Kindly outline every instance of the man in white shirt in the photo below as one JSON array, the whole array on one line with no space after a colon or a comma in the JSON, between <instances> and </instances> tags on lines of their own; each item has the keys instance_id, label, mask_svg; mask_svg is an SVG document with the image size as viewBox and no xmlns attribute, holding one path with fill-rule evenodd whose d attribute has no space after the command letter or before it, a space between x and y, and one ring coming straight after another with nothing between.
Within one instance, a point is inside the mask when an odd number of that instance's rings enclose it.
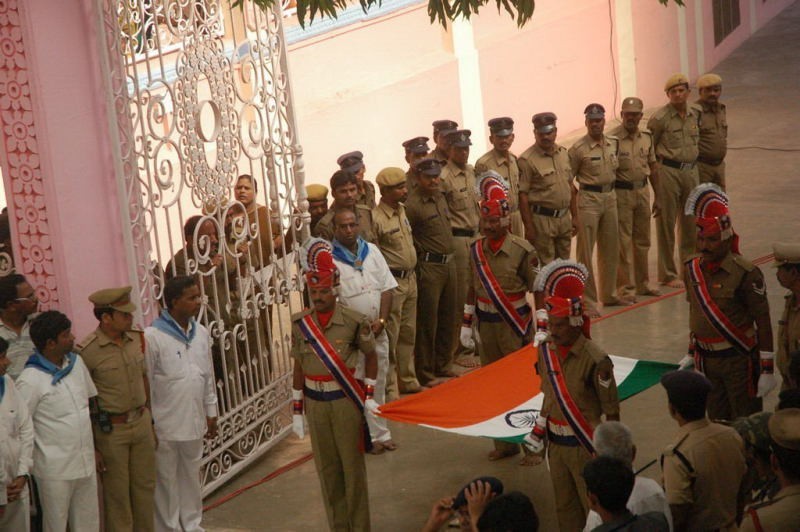
<instances>
[{"instance_id":1,"label":"man in white shirt","mask_svg":"<svg viewBox=\"0 0 800 532\"><path fill-rule=\"evenodd\" d=\"M633 443L630 429L622 423L617 421L607 421L597 426L594 432L593 445L598 456L606 456L621 460L633 468L633 463L637 449ZM673 527L670 509L664 491L655 480L636 475L633 489L627 503L628 510L635 515L639 515L649 512L659 512L665 515L671 532ZM590 531L603 524L602 517L592 509L588 514L584 532Z\"/></svg>"},{"instance_id":2,"label":"man in white shirt","mask_svg":"<svg viewBox=\"0 0 800 532\"><path fill-rule=\"evenodd\" d=\"M25 402L20 398L12 379L5 374L11 362L6 355L8 343L0 337L0 478L0 503L5 505L5 510L0 517L0 531L9 530L26 532L30 529L29 498L27 486L27 476L31 469L34 440L33 425Z\"/></svg>"},{"instance_id":3,"label":"man in white shirt","mask_svg":"<svg viewBox=\"0 0 800 532\"><path fill-rule=\"evenodd\" d=\"M146 358L151 394L151 408L158 443L156 453L155 531L169 531L182 530L189 532L201 531L202 503L200 472L204 436L215 437L217 432L217 402L211 356L211 341L207 329L194 319L201 307L200 289L192 277L178 276L167 281L164 288L164 301L167 307L145 332Z\"/></svg>"},{"instance_id":4,"label":"man in white shirt","mask_svg":"<svg viewBox=\"0 0 800 532\"><path fill-rule=\"evenodd\" d=\"M7 353L10 364L7 373L13 380L17 379L22 372L25 365L35 348L30 337L29 328L31 320L35 317L38 306L38 300L33 288L21 274L13 274L0 279L0 336L10 344Z\"/></svg>"},{"instance_id":5,"label":"man in white shirt","mask_svg":"<svg viewBox=\"0 0 800 532\"><path fill-rule=\"evenodd\" d=\"M97 393L88 370L79 356L72 352L75 338L71 331L71 321L59 311L46 311L35 318L30 325L31 338L36 348L15 384L20 396L25 400L33 422L34 434L33 471L42 505L44 530L62 532L69 525L70 531L99 531L99 513L96 474L96 460L91 423L89 402ZM97 467L103 468L98 460Z\"/></svg>"},{"instance_id":6,"label":"man in white shirt","mask_svg":"<svg viewBox=\"0 0 800 532\"><path fill-rule=\"evenodd\" d=\"M359 225L354 211L348 208L338 208L333 217L334 230L333 251L334 261L340 272L340 282L339 301L344 305L366 316L372 324L372 330L376 340L376 350L378 369L376 382L372 383L365 380L365 384L374 386L374 399L379 405L385 402L386 383L389 366L389 343L385 326L391 312L393 291L397 283L378 247L366 241L359 236ZM395 450L397 445L392 439L386 420L377 416L373 412L367 411L366 416L373 443L372 454L379 454L386 450ZM355 372L357 378L362 378L364 374L363 355Z\"/></svg>"}]
</instances>

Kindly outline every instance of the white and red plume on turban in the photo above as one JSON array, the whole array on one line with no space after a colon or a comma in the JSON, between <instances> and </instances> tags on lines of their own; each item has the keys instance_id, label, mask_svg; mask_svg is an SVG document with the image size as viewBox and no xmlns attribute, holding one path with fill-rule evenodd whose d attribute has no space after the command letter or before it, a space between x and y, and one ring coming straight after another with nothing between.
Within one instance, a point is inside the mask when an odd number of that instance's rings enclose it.
<instances>
[{"instance_id":1,"label":"white and red plume on turban","mask_svg":"<svg viewBox=\"0 0 800 532\"><path fill-rule=\"evenodd\" d=\"M305 279L310 288L324 288L337 286L339 283L339 273L337 268L334 263L332 254L333 250L331 243L320 238L311 238L305 243L301 257L301 264L305 272Z\"/></svg>"},{"instance_id":2,"label":"white and red plume on turban","mask_svg":"<svg viewBox=\"0 0 800 532\"><path fill-rule=\"evenodd\" d=\"M694 188L688 197L685 207L685 214L696 216L695 222L700 236L719 234L723 240L733 237L733 251L738 254L738 237L733 230L728 206L729 200L725 192L718 186L712 183L704 183Z\"/></svg>"},{"instance_id":3,"label":"white and red plume on turban","mask_svg":"<svg viewBox=\"0 0 800 532\"><path fill-rule=\"evenodd\" d=\"M547 311L551 317L569 317L570 324L574 326L588 325L588 317L584 317L583 300L584 289L588 276L588 272L585 266L576 262L560 259L556 259L542 268L535 280L534 290L544 292Z\"/></svg>"},{"instance_id":4,"label":"white and red plume on turban","mask_svg":"<svg viewBox=\"0 0 800 532\"><path fill-rule=\"evenodd\" d=\"M490 170L478 176L477 186L477 190L480 197L480 211L482 217L505 217L509 215L508 191L509 187L508 183L496 172Z\"/></svg>"}]
</instances>

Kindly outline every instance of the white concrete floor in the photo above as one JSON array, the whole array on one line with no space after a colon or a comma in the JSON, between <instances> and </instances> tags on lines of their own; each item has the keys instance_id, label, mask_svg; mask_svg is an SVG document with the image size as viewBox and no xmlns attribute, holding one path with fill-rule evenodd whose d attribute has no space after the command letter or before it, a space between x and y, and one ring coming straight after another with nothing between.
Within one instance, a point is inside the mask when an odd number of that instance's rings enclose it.
<instances>
[{"instance_id":1,"label":"white concrete floor","mask_svg":"<svg viewBox=\"0 0 800 532\"><path fill-rule=\"evenodd\" d=\"M770 254L772 241L800 241L800 137L796 128L800 119L800 2L784 11L714 70L723 77L723 101L727 104L729 125L728 188L731 197L733 226L740 235L742 253L751 260ZM467 481L479 475L497 475L509 490L520 490L530 495L541 518L542 530L556 530L552 491L546 467L527 468L518 466L516 458L490 463L485 459L492 443L480 439L457 436L414 426L394 424L391 429L401 449L391 453L367 457L373 530L398 532L420 530L435 499L458 490ZM205 514L205 526L211 531L246 530L305 531L327 529L317 477L311 460L306 462L280 476L242 494ZM682 294L603 319L593 326L593 337L611 353L637 358L677 362L685 353L687 342L687 305ZM636 463L639 468L658 456L677 428L666 412L666 395L659 385L623 403L622 420L631 426L639 452ZM210 503L311 452L309 441L298 441L292 435L244 473L206 500ZM783 291L776 282L773 269L767 264L761 267L767 277L773 323L776 328L783 305ZM660 475L657 465L643 473L656 479ZM655 272L655 236L654 232L650 272ZM774 392L765 405L772 410L776 401Z\"/></svg>"}]
</instances>

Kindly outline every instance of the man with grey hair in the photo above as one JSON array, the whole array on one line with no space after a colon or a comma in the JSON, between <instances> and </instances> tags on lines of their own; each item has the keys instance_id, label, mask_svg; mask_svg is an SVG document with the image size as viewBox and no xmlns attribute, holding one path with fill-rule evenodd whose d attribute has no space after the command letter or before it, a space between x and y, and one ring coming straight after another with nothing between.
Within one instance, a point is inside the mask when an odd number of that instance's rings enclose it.
<instances>
[{"instance_id":1,"label":"man with grey hair","mask_svg":"<svg viewBox=\"0 0 800 532\"><path fill-rule=\"evenodd\" d=\"M597 456L607 456L621 460L630 465L632 469L636 453L636 447L633 443L631 430L624 424L617 421L607 421L597 426L594 432L593 443ZM671 513L663 489L655 480L637 475L635 479L633 490L628 500L627 507L630 512L636 515L654 511L663 513L666 517L672 532L673 528ZM584 532L590 531L603 524L601 517L593 510L588 514Z\"/></svg>"}]
</instances>

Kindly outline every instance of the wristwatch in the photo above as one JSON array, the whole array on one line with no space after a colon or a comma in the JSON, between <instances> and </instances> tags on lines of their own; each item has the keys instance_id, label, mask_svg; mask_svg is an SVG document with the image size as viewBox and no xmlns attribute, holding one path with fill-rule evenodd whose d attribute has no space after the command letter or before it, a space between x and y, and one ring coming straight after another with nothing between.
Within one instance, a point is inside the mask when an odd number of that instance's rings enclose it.
<instances>
[{"instance_id":1,"label":"wristwatch","mask_svg":"<svg viewBox=\"0 0 800 532\"><path fill-rule=\"evenodd\" d=\"M378 320L381 325L385 326L386 322L387 321L383 318L379 318L379 320Z\"/></svg>"}]
</instances>

